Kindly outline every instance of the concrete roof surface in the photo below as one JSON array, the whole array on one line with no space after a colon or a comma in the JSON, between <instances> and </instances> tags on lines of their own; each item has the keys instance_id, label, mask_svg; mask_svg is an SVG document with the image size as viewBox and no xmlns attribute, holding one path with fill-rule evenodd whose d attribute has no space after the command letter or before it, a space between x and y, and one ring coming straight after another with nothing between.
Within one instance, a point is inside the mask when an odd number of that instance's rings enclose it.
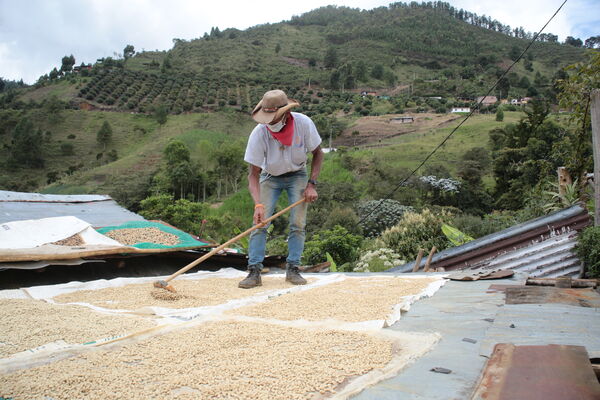
<instances>
[{"instance_id":1,"label":"concrete roof surface","mask_svg":"<svg viewBox=\"0 0 600 400\"><path fill-rule=\"evenodd\" d=\"M383 400L400 399L431 400L468 399L477 385L479 378L496 343L513 343L519 345L567 344L585 346L590 357L600 356L600 309L572 306L561 304L505 304L505 293L496 291L486 292L491 284L517 285L525 283L526 274L518 274L510 279L480 281L449 281L432 297L420 300L389 329L414 332L438 332L442 338L431 351L408 366L395 377L381 382L365 390L353 398L363 400ZM452 373L446 374L431 372L436 367L450 369Z\"/></svg>"}]
</instances>

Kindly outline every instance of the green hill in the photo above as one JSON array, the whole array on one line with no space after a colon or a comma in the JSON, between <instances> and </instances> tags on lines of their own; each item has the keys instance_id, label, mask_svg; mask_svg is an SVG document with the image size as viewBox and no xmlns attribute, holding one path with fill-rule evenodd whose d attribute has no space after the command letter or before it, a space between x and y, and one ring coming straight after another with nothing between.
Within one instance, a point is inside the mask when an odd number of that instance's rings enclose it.
<instances>
[{"instance_id":1,"label":"green hill","mask_svg":"<svg viewBox=\"0 0 600 400\"><path fill-rule=\"evenodd\" d=\"M350 135L358 117L407 112L434 112L445 114L452 106L465 105L485 91L527 44L528 35L520 29L512 29L496 21L454 8L443 2L396 3L369 11L331 6L321 8L279 23L256 26L243 31L233 29L217 30L196 39L174 39L173 49L163 52L140 52L126 59L102 59L90 68L42 76L37 84L27 88L11 88L0 95L0 158L3 162L0 174L0 189L73 193L109 193L127 206L136 207L140 200L161 184L160 170L165 146L173 139L181 140L190 148L192 164L214 184L209 193L227 194L239 187L238 181L228 183L215 166L216 153L224 142L241 147L253 124L249 112L267 89L281 87L301 103L300 111L312 116L324 135ZM583 49L551 42L538 42L507 77L495 94L509 98L537 94L553 99L552 81L560 68L584 58ZM491 115L477 119L480 146L485 146L488 129L496 126ZM112 129L112 137L105 145L97 141L97 134L105 120ZM171 114L166 124L160 126L152 114L160 106ZM375 91L380 98L359 96L362 90ZM38 144L36 154L27 154L28 143ZM387 160L394 148L377 150ZM420 153L398 164L404 167L419 157ZM190 195L199 198L200 190L197 186Z\"/></svg>"},{"instance_id":2,"label":"green hill","mask_svg":"<svg viewBox=\"0 0 600 400\"><path fill-rule=\"evenodd\" d=\"M39 101L51 93L66 101L109 110L148 112L158 104L164 104L171 113L210 111L223 106L229 106L247 112L270 87L283 87L308 104L315 96L307 93L309 89L377 89L382 94L474 98L493 83L507 66L527 45L530 36L521 29L513 29L494 20L457 9L443 2L420 3L395 3L371 10L363 10L331 6L320 8L283 22L258 26L242 31L235 29L217 30L196 39L174 39L173 49L163 52L141 52L124 60L104 59L95 64L93 70L67 76L69 84L59 88L47 88L66 78L42 77L36 88L12 100L26 103ZM560 68L582 59L585 50L571 46L548 42L537 42L501 85L499 95L519 97L545 91Z\"/></svg>"}]
</instances>

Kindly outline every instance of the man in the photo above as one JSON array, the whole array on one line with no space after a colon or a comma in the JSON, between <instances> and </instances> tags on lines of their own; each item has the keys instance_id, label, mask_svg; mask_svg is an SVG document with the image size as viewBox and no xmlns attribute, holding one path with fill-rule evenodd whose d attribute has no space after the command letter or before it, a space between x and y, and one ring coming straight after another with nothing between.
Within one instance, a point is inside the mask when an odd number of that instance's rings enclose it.
<instances>
[{"instance_id":1,"label":"man","mask_svg":"<svg viewBox=\"0 0 600 400\"><path fill-rule=\"evenodd\" d=\"M244 159L249 165L249 190L255 205L253 220L254 224L259 224L273 214L279 196L285 189L290 205L303 197L307 200L291 210L289 221L288 252L286 267L286 280L297 285L306 284L306 280L300 276L298 267L304 247L307 204L317 199L317 179L322 165L323 153L320 147L321 139L313 122L307 115L289 111L300 104L290 99L282 90L272 90L265 93L262 99L252 112L253 119L259 123L250 134ZM238 284L240 288L250 288L262 285L260 273L265 254L267 225L252 232L249 243L248 276ZM307 152L313 153L311 165L310 178L306 173Z\"/></svg>"}]
</instances>

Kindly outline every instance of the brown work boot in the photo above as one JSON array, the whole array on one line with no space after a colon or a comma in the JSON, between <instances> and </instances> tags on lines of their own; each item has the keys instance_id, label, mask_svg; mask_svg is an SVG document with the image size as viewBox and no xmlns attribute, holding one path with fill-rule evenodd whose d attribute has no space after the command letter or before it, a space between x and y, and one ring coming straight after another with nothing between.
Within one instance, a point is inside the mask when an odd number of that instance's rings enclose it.
<instances>
[{"instance_id":1,"label":"brown work boot","mask_svg":"<svg viewBox=\"0 0 600 400\"><path fill-rule=\"evenodd\" d=\"M288 264L286 266L286 281L287 281L295 285L303 285L307 283L306 279L305 279L300 275L298 265Z\"/></svg>"},{"instance_id":2,"label":"brown work boot","mask_svg":"<svg viewBox=\"0 0 600 400\"><path fill-rule=\"evenodd\" d=\"M249 273L247 277L238 284L239 288L251 288L259 286L262 286L261 275L260 275L262 267L262 264L256 264L252 265L249 265L248 268Z\"/></svg>"}]
</instances>

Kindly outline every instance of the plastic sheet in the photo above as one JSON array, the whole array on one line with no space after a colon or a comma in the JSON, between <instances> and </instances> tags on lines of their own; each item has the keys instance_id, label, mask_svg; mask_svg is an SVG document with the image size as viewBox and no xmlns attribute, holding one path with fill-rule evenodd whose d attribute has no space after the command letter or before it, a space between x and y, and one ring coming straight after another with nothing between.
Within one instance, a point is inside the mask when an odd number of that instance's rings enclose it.
<instances>
[{"instance_id":1,"label":"plastic sheet","mask_svg":"<svg viewBox=\"0 0 600 400\"><path fill-rule=\"evenodd\" d=\"M147 228L155 228L178 237L180 243L173 245L169 245L147 242L140 242L130 246L141 249L146 249L189 248L207 246L209 243L202 242L195 239L189 234L175 228L157 222L149 221L131 221L117 226L110 226L97 229L97 231L104 234L117 230Z\"/></svg>"}]
</instances>

